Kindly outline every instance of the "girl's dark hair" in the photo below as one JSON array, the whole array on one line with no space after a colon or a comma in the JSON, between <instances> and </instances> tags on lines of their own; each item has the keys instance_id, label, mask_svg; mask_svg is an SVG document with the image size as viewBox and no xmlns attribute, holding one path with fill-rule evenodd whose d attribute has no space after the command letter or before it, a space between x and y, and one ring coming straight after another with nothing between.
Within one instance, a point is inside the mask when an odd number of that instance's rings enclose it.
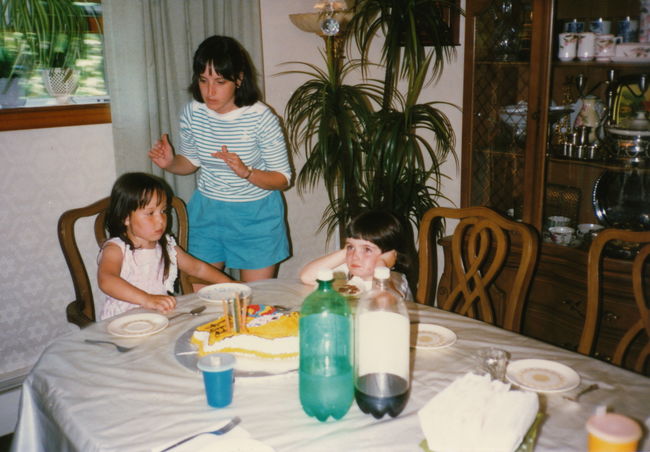
<instances>
[{"instance_id":1,"label":"girl's dark hair","mask_svg":"<svg viewBox=\"0 0 650 452\"><path fill-rule=\"evenodd\" d=\"M173 196L173 192L164 179L145 173L135 173L122 174L114 183L111 193L109 206L106 212L104 224L110 238L118 237L124 241L130 249L134 251L134 245L128 236L125 221L130 214L139 208L145 207L156 193L159 201L164 202L168 211L170 209ZM164 275L163 279L167 279L170 263L170 259L167 249L167 235L172 231L172 217L168 215L166 229L159 242L162 248L162 254L164 265Z\"/></svg>"},{"instance_id":2,"label":"girl's dark hair","mask_svg":"<svg viewBox=\"0 0 650 452\"><path fill-rule=\"evenodd\" d=\"M212 66L216 72L225 79L239 84L235 91L235 105L239 107L252 105L259 100L260 96L255 82L253 66L245 49L233 38L215 35L206 39L200 44L193 57L193 71L192 80L189 90L196 101L204 103L199 86L199 78L208 66Z\"/></svg>"},{"instance_id":3,"label":"girl's dark hair","mask_svg":"<svg viewBox=\"0 0 650 452\"><path fill-rule=\"evenodd\" d=\"M378 246L383 253L391 250L395 250L397 255L395 270L404 273L413 292L414 287L414 260L412 250L412 241L408 240L407 233L408 229L404 225L395 215L388 211L382 210L371 210L362 213L355 217L348 225L346 229L346 236L350 238L366 240Z\"/></svg>"}]
</instances>

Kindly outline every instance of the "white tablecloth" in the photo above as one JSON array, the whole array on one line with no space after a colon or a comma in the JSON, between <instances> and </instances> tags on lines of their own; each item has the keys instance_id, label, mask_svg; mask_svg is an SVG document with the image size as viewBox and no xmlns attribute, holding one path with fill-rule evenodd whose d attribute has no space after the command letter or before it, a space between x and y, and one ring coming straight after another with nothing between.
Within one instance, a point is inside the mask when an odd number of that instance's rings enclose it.
<instances>
[{"instance_id":1,"label":"white tablecloth","mask_svg":"<svg viewBox=\"0 0 650 452\"><path fill-rule=\"evenodd\" d=\"M183 316L171 321L166 330L151 336L134 339L116 338L108 335L105 321L59 338L43 354L23 384L19 421L12 446L12 451L149 451L198 431L211 430L235 416L243 418L240 426L253 438L268 444L278 452L363 451L383 452L420 451L418 445L424 437L416 414L422 406L452 381L474 368L473 352L488 345L508 350L512 359L535 358L555 360L570 366L580 374L583 384L598 382L602 389L584 395L578 404L556 395L540 395L542 407L547 416L538 435L536 451L586 451L585 422L599 404L647 424L650 413L650 379L605 363L476 321L447 312L409 303L410 320L443 325L457 333L458 341L451 347L433 350L412 350L413 369L410 399L400 417L377 420L361 412L355 403L342 420L322 423L304 414L299 401L297 372L279 376L237 378L233 403L225 409L213 409L206 405L201 374L180 364L174 354L176 340L191 328L214 318L221 312L221 305L209 304L202 317ZM298 306L311 289L294 281L268 280L252 283L254 303ZM85 338L114 340L124 345L137 346L130 352L121 354L109 345L98 346L84 343ZM179 312L203 303L194 295L179 297ZM641 450L650 450L650 438L643 438Z\"/></svg>"}]
</instances>

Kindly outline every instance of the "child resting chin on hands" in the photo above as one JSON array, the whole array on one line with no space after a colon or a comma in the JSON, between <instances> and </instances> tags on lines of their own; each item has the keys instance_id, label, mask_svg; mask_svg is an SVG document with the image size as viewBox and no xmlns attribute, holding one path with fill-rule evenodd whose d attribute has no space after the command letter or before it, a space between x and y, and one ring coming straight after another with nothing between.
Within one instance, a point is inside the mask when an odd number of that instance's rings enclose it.
<instances>
[{"instance_id":1,"label":"child resting chin on hands","mask_svg":"<svg viewBox=\"0 0 650 452\"><path fill-rule=\"evenodd\" d=\"M360 292L370 289L376 266L384 266L397 270L391 272L391 278L395 289L402 294L407 301L413 300L407 277L411 268L411 256L406 252L407 246L402 225L394 215L385 211L373 210L360 214L351 221L346 230L346 239L344 248L314 260L304 266L300 273L300 280L306 284L315 284L318 271L323 268L332 269L335 273L342 272L346 274L348 279L346 289L350 294L350 287L357 288Z\"/></svg>"}]
</instances>

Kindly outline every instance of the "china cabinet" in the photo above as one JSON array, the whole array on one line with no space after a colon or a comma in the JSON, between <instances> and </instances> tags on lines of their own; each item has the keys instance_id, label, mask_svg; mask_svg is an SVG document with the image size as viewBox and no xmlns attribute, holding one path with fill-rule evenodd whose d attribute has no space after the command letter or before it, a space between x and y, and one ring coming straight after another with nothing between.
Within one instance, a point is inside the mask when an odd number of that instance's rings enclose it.
<instances>
[{"instance_id":1,"label":"china cabinet","mask_svg":"<svg viewBox=\"0 0 650 452\"><path fill-rule=\"evenodd\" d=\"M462 147L462 206L485 205L534 226L542 239L539 262L532 284L523 324L523 333L570 349L576 349L582 326L586 301L586 265L589 240L576 237L567 247L552 243L548 230L549 217L568 217L572 227L586 223L633 227L609 222L594 207L594 189L603 174L634 171L641 179L641 190L648 180L644 157L629 167L631 160L615 159L612 141L604 133L606 123L614 125L640 109L650 110L650 94L639 91L638 74L650 73L650 64L644 59L629 61L623 58L561 61L558 57L558 35L565 31L565 23L579 21L588 27L591 20L612 21L614 34L617 19L639 16L639 0L594 1L555 0L467 0ZM614 251L605 261L604 313L597 354L605 359L613 352L608 338L617 337L635 315L628 274L631 267L624 250L617 255ZM650 199L640 199L645 209ZM627 97L618 95L625 88ZM592 127L596 119L600 127Z\"/></svg>"}]
</instances>

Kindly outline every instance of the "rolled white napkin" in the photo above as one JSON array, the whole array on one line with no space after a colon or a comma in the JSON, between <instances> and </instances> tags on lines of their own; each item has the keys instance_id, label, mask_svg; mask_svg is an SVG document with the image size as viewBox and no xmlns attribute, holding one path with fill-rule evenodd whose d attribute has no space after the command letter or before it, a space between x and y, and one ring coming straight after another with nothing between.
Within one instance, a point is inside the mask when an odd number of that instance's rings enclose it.
<instances>
[{"instance_id":1,"label":"rolled white napkin","mask_svg":"<svg viewBox=\"0 0 650 452\"><path fill-rule=\"evenodd\" d=\"M468 373L453 382L429 401L418 413L421 427L426 438L429 449L436 452L511 452L516 450L533 422L539 409L538 397L536 393L516 390L510 390L509 384L491 380L489 376Z\"/></svg>"}]
</instances>

